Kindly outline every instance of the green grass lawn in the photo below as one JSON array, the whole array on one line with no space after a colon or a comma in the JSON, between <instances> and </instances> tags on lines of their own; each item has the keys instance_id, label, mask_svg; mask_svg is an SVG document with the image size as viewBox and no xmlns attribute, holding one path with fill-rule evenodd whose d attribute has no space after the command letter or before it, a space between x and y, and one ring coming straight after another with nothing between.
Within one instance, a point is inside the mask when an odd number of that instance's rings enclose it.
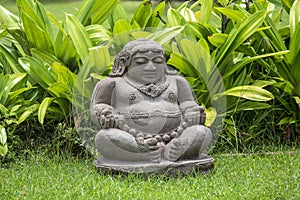
<instances>
[{"instance_id":1,"label":"green grass lawn","mask_svg":"<svg viewBox=\"0 0 300 200\"><path fill-rule=\"evenodd\" d=\"M73 157L53 158L49 158L39 155L32 155L31 158L10 164L10 167L0 168L0 196L2 200L19 199L231 199L295 199L300 199L300 188L299 184L300 176L300 153L296 154L283 154L258 156L251 155L244 157L235 157L215 156L215 167L214 172L207 175L201 175L172 178L166 178L162 176L151 176L147 178L143 177L130 175L123 177L119 176L115 177L99 173L95 168L91 159L77 159Z\"/></svg>"},{"instance_id":2,"label":"green grass lawn","mask_svg":"<svg viewBox=\"0 0 300 200\"><path fill-rule=\"evenodd\" d=\"M49 1L43 2L43 4L46 10L51 12L52 13L56 16L58 20L63 20L65 19L65 15L66 13L71 14L76 14L77 11L81 4L81 1L77 0L79 1ZM133 14L135 10L141 2L142 1L127 1L121 0L121 3L124 7L126 11L129 15L133 15ZM18 14L18 9L14 1L0 0L0 4L6 8L10 11L16 14ZM171 5L174 6L179 5L179 3L175 1L173 1ZM157 1L152 3L154 8L159 2Z\"/></svg>"},{"instance_id":3,"label":"green grass lawn","mask_svg":"<svg viewBox=\"0 0 300 200\"><path fill-rule=\"evenodd\" d=\"M66 13L71 14L75 14L80 6L81 5L81 1L64 2L64 1L49 1L47 2L43 2L43 6L44 5L46 10L51 12L52 13L56 16L58 20L63 20L65 19L65 15ZM121 1L127 13L131 13L133 14L135 9L136 9L141 2L139 1ZM16 14L18 13L18 9L15 3L11 1L4 0L0 0L1 5L3 6L12 12Z\"/></svg>"},{"instance_id":4,"label":"green grass lawn","mask_svg":"<svg viewBox=\"0 0 300 200\"><path fill-rule=\"evenodd\" d=\"M65 19L65 14L67 13L71 14L75 14L81 3L81 1L66 2L62 2L57 1L53 2L47 2L42 4L44 5L46 10L49 11L55 15L53 16L56 16L58 20L62 20ZM0 0L2 6L3 6L12 12L16 14L18 13L18 9L15 3L10 1L6 1Z\"/></svg>"}]
</instances>

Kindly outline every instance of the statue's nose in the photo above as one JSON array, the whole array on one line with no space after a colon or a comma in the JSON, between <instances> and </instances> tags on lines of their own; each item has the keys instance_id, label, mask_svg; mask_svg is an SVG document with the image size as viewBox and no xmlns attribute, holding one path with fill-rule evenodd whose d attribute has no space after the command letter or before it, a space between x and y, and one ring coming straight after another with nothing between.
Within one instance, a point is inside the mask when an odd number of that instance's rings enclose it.
<instances>
[{"instance_id":1,"label":"statue's nose","mask_svg":"<svg viewBox=\"0 0 300 200\"><path fill-rule=\"evenodd\" d=\"M149 62L147 66L146 65L145 70L152 71L156 70L156 69L155 65L151 62Z\"/></svg>"}]
</instances>

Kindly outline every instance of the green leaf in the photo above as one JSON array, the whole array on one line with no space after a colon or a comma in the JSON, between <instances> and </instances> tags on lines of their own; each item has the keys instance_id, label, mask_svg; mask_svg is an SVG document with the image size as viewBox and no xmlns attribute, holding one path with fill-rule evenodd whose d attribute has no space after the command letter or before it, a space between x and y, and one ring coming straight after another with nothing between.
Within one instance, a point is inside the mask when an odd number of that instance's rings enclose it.
<instances>
[{"instance_id":1,"label":"green leaf","mask_svg":"<svg viewBox=\"0 0 300 200\"><path fill-rule=\"evenodd\" d=\"M224 44L218 49L217 48L216 61L216 65L219 66L226 67L225 63L221 63L227 59L230 55L232 53L245 41L254 33L256 32L257 28L261 25L265 18L266 12L264 11L258 11L245 20L238 23L236 25L231 31L228 36L228 38ZM220 71L224 71L221 68Z\"/></svg>"},{"instance_id":2,"label":"green leaf","mask_svg":"<svg viewBox=\"0 0 300 200\"><path fill-rule=\"evenodd\" d=\"M62 32L59 32L56 39L55 44L55 54L62 62L70 65L70 63L77 63L79 59L79 56L76 50L72 41L68 35L64 36Z\"/></svg>"},{"instance_id":3,"label":"green leaf","mask_svg":"<svg viewBox=\"0 0 300 200\"><path fill-rule=\"evenodd\" d=\"M159 30L155 32L147 37L148 39L153 40L157 42L162 45L170 40L179 34L184 30L185 26L173 26L175 27L168 28L161 30Z\"/></svg>"},{"instance_id":4,"label":"green leaf","mask_svg":"<svg viewBox=\"0 0 300 200\"><path fill-rule=\"evenodd\" d=\"M260 87L256 86L244 85L246 86L240 86L234 87L229 89L224 92L225 95L239 97L239 98L243 98L254 101L268 101L273 99L275 97L270 92Z\"/></svg>"},{"instance_id":5,"label":"green leaf","mask_svg":"<svg viewBox=\"0 0 300 200\"><path fill-rule=\"evenodd\" d=\"M7 136L6 132L5 127L4 127L0 125L0 145L5 145L7 141Z\"/></svg>"},{"instance_id":6,"label":"green leaf","mask_svg":"<svg viewBox=\"0 0 300 200\"><path fill-rule=\"evenodd\" d=\"M176 10L172 8L169 8L167 12L167 23L169 27L179 26L181 25L185 25L186 23L186 22L183 16Z\"/></svg>"},{"instance_id":7,"label":"green leaf","mask_svg":"<svg viewBox=\"0 0 300 200\"><path fill-rule=\"evenodd\" d=\"M186 21L191 21L196 22L196 18L192 10L186 7L182 8L184 9L181 9L180 13L184 18Z\"/></svg>"},{"instance_id":8,"label":"green leaf","mask_svg":"<svg viewBox=\"0 0 300 200\"><path fill-rule=\"evenodd\" d=\"M205 109L206 117L205 126L211 126L215 120L217 116L217 113L216 108L212 107L207 108Z\"/></svg>"},{"instance_id":9,"label":"green leaf","mask_svg":"<svg viewBox=\"0 0 300 200\"><path fill-rule=\"evenodd\" d=\"M55 98L48 97L44 99L40 105L38 109L38 119L41 124L45 123L44 122L44 119L48 108L50 105L55 99Z\"/></svg>"},{"instance_id":10,"label":"green leaf","mask_svg":"<svg viewBox=\"0 0 300 200\"><path fill-rule=\"evenodd\" d=\"M93 46L90 40L88 34L82 25L74 15L68 14L66 20L66 26L68 30L68 34L69 34L76 50L80 56L81 60L83 60L87 58L88 56L88 49Z\"/></svg>"},{"instance_id":11,"label":"green leaf","mask_svg":"<svg viewBox=\"0 0 300 200\"><path fill-rule=\"evenodd\" d=\"M54 62L52 66L51 67L56 74L57 76L57 82L60 82L65 85L71 90L74 84L76 78L76 74L72 72L65 66L60 63Z\"/></svg>"},{"instance_id":12,"label":"green leaf","mask_svg":"<svg viewBox=\"0 0 300 200\"><path fill-rule=\"evenodd\" d=\"M288 14L289 13L292 6L295 1L296 0L281 0L284 5L283 7L287 10Z\"/></svg>"},{"instance_id":13,"label":"green leaf","mask_svg":"<svg viewBox=\"0 0 300 200\"><path fill-rule=\"evenodd\" d=\"M19 104L14 106L10 109L9 114L11 116L17 116L19 112L23 111L22 110L22 105ZM24 103L23 101L22 103Z\"/></svg>"},{"instance_id":14,"label":"green leaf","mask_svg":"<svg viewBox=\"0 0 300 200\"><path fill-rule=\"evenodd\" d=\"M47 90L52 94L52 96L65 98L69 100L70 102L72 99L72 97L70 89L68 86L60 82L56 82L49 86Z\"/></svg>"},{"instance_id":15,"label":"green leaf","mask_svg":"<svg viewBox=\"0 0 300 200\"><path fill-rule=\"evenodd\" d=\"M47 66L45 66L42 62L35 58L31 57L23 57L19 59L20 66L21 65L25 71L29 74L31 78L35 81L41 86L45 89L46 89L52 84L55 82L56 82L55 76L57 76L50 70L48 70Z\"/></svg>"},{"instance_id":16,"label":"green leaf","mask_svg":"<svg viewBox=\"0 0 300 200\"><path fill-rule=\"evenodd\" d=\"M209 46L205 39L201 38L202 39L198 40L198 43L203 50L205 50L206 54L206 55L210 55L210 51Z\"/></svg>"},{"instance_id":17,"label":"green leaf","mask_svg":"<svg viewBox=\"0 0 300 200\"><path fill-rule=\"evenodd\" d=\"M145 27L149 20L152 15L152 4L150 0L144 0L144 1L140 3L139 7L137 8L135 13L134 14L132 18L131 23L136 22L138 23L141 28L145 28Z\"/></svg>"},{"instance_id":18,"label":"green leaf","mask_svg":"<svg viewBox=\"0 0 300 200\"><path fill-rule=\"evenodd\" d=\"M151 36L153 34L151 32L143 31L135 31L131 33L131 34L135 40L136 39L143 38L147 38ZM132 40L131 38L130 42Z\"/></svg>"},{"instance_id":19,"label":"green leaf","mask_svg":"<svg viewBox=\"0 0 300 200\"><path fill-rule=\"evenodd\" d=\"M186 59L186 57L179 53L173 52L170 56L169 60L168 60L167 64L173 66L177 69L187 77L197 77L201 76L201 75L197 69Z\"/></svg>"},{"instance_id":20,"label":"green leaf","mask_svg":"<svg viewBox=\"0 0 300 200\"><path fill-rule=\"evenodd\" d=\"M300 105L300 97L293 97L298 105Z\"/></svg>"},{"instance_id":21,"label":"green leaf","mask_svg":"<svg viewBox=\"0 0 300 200\"><path fill-rule=\"evenodd\" d=\"M4 76L1 72L0 74L0 103L4 105L6 105L7 101L7 100L9 97L9 91L10 93L12 86L13 88L12 81L9 76L9 74L5 75Z\"/></svg>"},{"instance_id":22,"label":"green leaf","mask_svg":"<svg viewBox=\"0 0 300 200\"><path fill-rule=\"evenodd\" d=\"M76 16L81 23L85 26L86 25L90 25L91 23L91 18L90 14L91 16L93 6L97 3L96 2L95 0L84 0L81 5Z\"/></svg>"},{"instance_id":23,"label":"green leaf","mask_svg":"<svg viewBox=\"0 0 300 200\"><path fill-rule=\"evenodd\" d=\"M275 80L257 80L251 85L261 87L262 88L268 86L273 85L277 83Z\"/></svg>"},{"instance_id":24,"label":"green leaf","mask_svg":"<svg viewBox=\"0 0 300 200\"><path fill-rule=\"evenodd\" d=\"M72 100L68 100L65 98L56 98L53 102L57 104L58 106L59 104L60 111L61 109L60 114L61 116L66 117L70 114L71 110L71 103L73 99Z\"/></svg>"},{"instance_id":25,"label":"green leaf","mask_svg":"<svg viewBox=\"0 0 300 200\"><path fill-rule=\"evenodd\" d=\"M21 88L15 91L9 93L9 96L8 101L12 101L19 95L29 90L36 88L37 87L27 87L25 88Z\"/></svg>"},{"instance_id":26,"label":"green leaf","mask_svg":"<svg viewBox=\"0 0 300 200\"><path fill-rule=\"evenodd\" d=\"M290 53L288 55L289 62L292 66L293 65L296 59L296 58L300 52L299 41L298 41L300 34L300 23L298 23L296 27L295 31L293 35L291 35L290 45L289 50L290 48Z\"/></svg>"},{"instance_id":27,"label":"green leaf","mask_svg":"<svg viewBox=\"0 0 300 200\"><path fill-rule=\"evenodd\" d=\"M281 36L279 32L278 28L276 25L269 16L270 15L266 15L264 22L265 26L266 29L262 32L261 31L258 33L262 35L262 37L268 37L270 41L271 43L272 41L273 46L276 51L281 51L286 50L286 45L285 47L284 41ZM265 12L265 8L261 5L258 3L256 3L254 2L260 12Z\"/></svg>"},{"instance_id":28,"label":"green leaf","mask_svg":"<svg viewBox=\"0 0 300 200\"><path fill-rule=\"evenodd\" d=\"M157 27L161 21L159 17L157 16L163 17L163 14L165 6L165 1L162 1L162 2L158 4L156 8L154 10L151 17L150 18L147 23L146 27Z\"/></svg>"},{"instance_id":29,"label":"green leaf","mask_svg":"<svg viewBox=\"0 0 300 200\"><path fill-rule=\"evenodd\" d=\"M213 0L204 0L206 1L202 1L202 4L200 9L200 13L198 17L198 22L202 24L207 24L210 18L211 13L213 8Z\"/></svg>"},{"instance_id":30,"label":"green leaf","mask_svg":"<svg viewBox=\"0 0 300 200\"><path fill-rule=\"evenodd\" d=\"M295 88L294 96L295 95L296 95L300 96L300 69L299 65L300 61L300 51L299 40L298 42L300 35L300 22L298 22L293 38L291 38L290 48L290 52L288 56L289 61L290 65L290 69L289 70L291 75L293 79L288 79L293 85Z\"/></svg>"},{"instance_id":31,"label":"green leaf","mask_svg":"<svg viewBox=\"0 0 300 200\"><path fill-rule=\"evenodd\" d=\"M113 27L113 31L114 35L120 34L120 33L129 31L133 29L133 27L131 25L127 20L119 19L115 24L114 29Z\"/></svg>"},{"instance_id":32,"label":"green leaf","mask_svg":"<svg viewBox=\"0 0 300 200\"><path fill-rule=\"evenodd\" d=\"M33 57L37 58L43 62L43 63L51 66L54 62L58 62L61 63L61 61L55 56L51 53L47 51L43 50L35 49L37 48L32 48L30 51Z\"/></svg>"},{"instance_id":33,"label":"green leaf","mask_svg":"<svg viewBox=\"0 0 300 200\"><path fill-rule=\"evenodd\" d=\"M271 27L270 29L267 29L262 32L259 32L263 38L268 38L268 41L270 41L272 45L273 49L274 52L279 51L283 51L287 49L285 44L284 41L286 41L282 38L278 29L270 17L267 15L264 22L266 26ZM290 82L293 86L297 85L295 79L291 73L290 63L293 58L294 54L293 56L291 45L290 50L291 52L285 56L283 56L283 60L272 65L276 65L276 71L278 71L281 77L283 77L285 80ZM259 4L254 3L256 4L257 9L262 10L266 10ZM267 63L264 65L267 65L272 66ZM293 42L293 41L292 39L290 46ZM272 62L272 60L269 61Z\"/></svg>"},{"instance_id":34,"label":"green leaf","mask_svg":"<svg viewBox=\"0 0 300 200\"><path fill-rule=\"evenodd\" d=\"M18 56L19 58L18 52L11 48L10 48L3 43L0 43L0 57L4 59L2 60L6 60L7 64L6 66L5 64L4 71L6 67L7 69L5 70L11 70L15 73L25 72L24 71L19 65L18 62Z\"/></svg>"},{"instance_id":35,"label":"green leaf","mask_svg":"<svg viewBox=\"0 0 300 200\"><path fill-rule=\"evenodd\" d=\"M98 45L104 42L111 40L111 35L110 31L103 27L103 26L95 24L96 25L90 25L86 27L85 28L85 29L88 34L91 41L93 45Z\"/></svg>"},{"instance_id":36,"label":"green leaf","mask_svg":"<svg viewBox=\"0 0 300 200\"><path fill-rule=\"evenodd\" d=\"M52 52L53 50L52 38L53 38L51 26L48 17L39 3L35 3L31 6L28 1L21 0L17 0L17 4L19 7L19 11L23 24L24 29L29 43L31 47L35 47Z\"/></svg>"},{"instance_id":37,"label":"green leaf","mask_svg":"<svg viewBox=\"0 0 300 200\"><path fill-rule=\"evenodd\" d=\"M226 16L230 19L231 19L236 22L238 22L245 18L246 17L248 16L245 13L241 11L228 8L216 7L217 8L213 8L217 10Z\"/></svg>"},{"instance_id":38,"label":"green leaf","mask_svg":"<svg viewBox=\"0 0 300 200\"><path fill-rule=\"evenodd\" d=\"M111 61L109 52L107 46L99 46L90 49L90 56L89 54L90 61L90 65L96 68L96 73L101 74L105 71L105 69L112 64Z\"/></svg>"},{"instance_id":39,"label":"green leaf","mask_svg":"<svg viewBox=\"0 0 300 200\"><path fill-rule=\"evenodd\" d=\"M114 7L118 4L119 4L119 0L84 0L81 5L76 16L78 19L84 26L92 24L102 24L110 15L113 11Z\"/></svg>"},{"instance_id":40,"label":"green leaf","mask_svg":"<svg viewBox=\"0 0 300 200\"><path fill-rule=\"evenodd\" d=\"M198 71L198 75L200 73L202 77L206 77L207 75L210 71L211 66L210 57L206 50L202 48L199 44L191 40L186 39L182 39L180 42L180 49L181 47L183 53L186 58L194 67Z\"/></svg>"},{"instance_id":41,"label":"green leaf","mask_svg":"<svg viewBox=\"0 0 300 200\"><path fill-rule=\"evenodd\" d=\"M74 46L70 38L67 33L64 29L60 22L50 13L48 13L48 15L52 22L57 26L58 30L58 32L56 38L54 42L54 51L55 56L61 60L63 62L67 64L71 63L75 61L77 62L77 59L78 55Z\"/></svg>"},{"instance_id":42,"label":"green leaf","mask_svg":"<svg viewBox=\"0 0 300 200\"><path fill-rule=\"evenodd\" d=\"M45 27L45 29L50 39L52 44L54 41L54 36L52 28L52 24L45 9L41 3L37 1L35 5L36 5L36 11L38 16L39 16L43 23Z\"/></svg>"},{"instance_id":43,"label":"green leaf","mask_svg":"<svg viewBox=\"0 0 300 200\"><path fill-rule=\"evenodd\" d=\"M19 124L26 120L32 113L36 113L36 112L39 108L40 105L38 104L33 104L33 105L27 108L22 114L19 118L18 120L18 124Z\"/></svg>"},{"instance_id":44,"label":"green leaf","mask_svg":"<svg viewBox=\"0 0 300 200\"><path fill-rule=\"evenodd\" d=\"M295 119L296 118L290 117L286 117L282 119L276 124L279 125L292 124L296 122Z\"/></svg>"},{"instance_id":45,"label":"green leaf","mask_svg":"<svg viewBox=\"0 0 300 200\"><path fill-rule=\"evenodd\" d=\"M213 45L216 47L219 47L225 43L228 37L228 34L216 33L213 34L209 36L208 37L208 41Z\"/></svg>"},{"instance_id":46,"label":"green leaf","mask_svg":"<svg viewBox=\"0 0 300 200\"><path fill-rule=\"evenodd\" d=\"M116 22L121 19L125 20L129 20L129 18L124 8L121 4L117 4L109 18L109 22L112 29L113 28Z\"/></svg>"},{"instance_id":47,"label":"green leaf","mask_svg":"<svg viewBox=\"0 0 300 200\"><path fill-rule=\"evenodd\" d=\"M176 10L180 12L183 8L187 7L189 3L190 2L186 1L185 2L180 4L176 9Z\"/></svg>"},{"instance_id":48,"label":"green leaf","mask_svg":"<svg viewBox=\"0 0 300 200\"><path fill-rule=\"evenodd\" d=\"M214 33L207 27L199 23L193 22L189 22L186 24L188 24L192 33L193 34L199 38L205 38L205 39L212 34Z\"/></svg>"},{"instance_id":49,"label":"green leaf","mask_svg":"<svg viewBox=\"0 0 300 200\"><path fill-rule=\"evenodd\" d=\"M271 108L271 105L266 103L258 102L248 102L250 101L246 102L240 105L239 108L241 110L247 111L254 110L258 110Z\"/></svg>"},{"instance_id":50,"label":"green leaf","mask_svg":"<svg viewBox=\"0 0 300 200\"><path fill-rule=\"evenodd\" d=\"M110 1L104 0L96 0L96 1L92 9L91 20L92 24L102 24L111 14L116 5L117 5L121 2L118 0L108 0Z\"/></svg>"},{"instance_id":51,"label":"green leaf","mask_svg":"<svg viewBox=\"0 0 300 200\"><path fill-rule=\"evenodd\" d=\"M283 51L279 52L266 54L250 57L246 57L234 64L233 66L226 70L226 74L224 74L223 79L224 80L228 79L229 78L237 71L243 68L247 64L256 60L268 57L274 56L278 56L283 55L289 53L289 51Z\"/></svg>"},{"instance_id":52,"label":"green leaf","mask_svg":"<svg viewBox=\"0 0 300 200\"><path fill-rule=\"evenodd\" d=\"M291 8L289 16L290 18L289 17L290 26L290 30L291 38L293 38L296 28L297 25L300 21L300 2L299 0L295 0Z\"/></svg>"},{"instance_id":53,"label":"green leaf","mask_svg":"<svg viewBox=\"0 0 300 200\"><path fill-rule=\"evenodd\" d=\"M261 102L257 102L247 101L246 102L238 103L237 107L236 105L234 106L235 108L231 110L228 110L227 113L228 114L237 112L246 111L260 110L265 109L271 108L271 105L266 103Z\"/></svg>"},{"instance_id":54,"label":"green leaf","mask_svg":"<svg viewBox=\"0 0 300 200\"><path fill-rule=\"evenodd\" d=\"M2 104L0 102L0 112L2 116L4 116L8 115L9 110Z\"/></svg>"},{"instance_id":55,"label":"green leaf","mask_svg":"<svg viewBox=\"0 0 300 200\"><path fill-rule=\"evenodd\" d=\"M0 145L0 154L1 156L5 156L7 154L8 150L8 148L7 143L4 145Z\"/></svg>"},{"instance_id":56,"label":"green leaf","mask_svg":"<svg viewBox=\"0 0 300 200\"><path fill-rule=\"evenodd\" d=\"M16 73L14 74L10 74L10 79L11 77L13 87L10 89L13 91L17 90L21 88L26 84L27 80L27 74L25 73Z\"/></svg>"},{"instance_id":57,"label":"green leaf","mask_svg":"<svg viewBox=\"0 0 300 200\"><path fill-rule=\"evenodd\" d=\"M19 28L18 23L19 20L17 16L12 13L4 7L1 4L0 7L0 24L4 24L6 26L4 27L11 28Z\"/></svg>"}]
</instances>

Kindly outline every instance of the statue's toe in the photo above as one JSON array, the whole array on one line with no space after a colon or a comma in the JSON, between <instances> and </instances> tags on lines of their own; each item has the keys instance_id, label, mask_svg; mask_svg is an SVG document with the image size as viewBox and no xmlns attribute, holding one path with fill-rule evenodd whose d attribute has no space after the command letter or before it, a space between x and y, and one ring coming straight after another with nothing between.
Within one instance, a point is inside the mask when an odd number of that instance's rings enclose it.
<instances>
[{"instance_id":1,"label":"statue's toe","mask_svg":"<svg viewBox=\"0 0 300 200\"><path fill-rule=\"evenodd\" d=\"M188 138L183 138L181 139L174 139L170 142L168 146L165 150L165 158L170 161L175 161L179 159L187 150L189 145L188 144Z\"/></svg>"}]
</instances>

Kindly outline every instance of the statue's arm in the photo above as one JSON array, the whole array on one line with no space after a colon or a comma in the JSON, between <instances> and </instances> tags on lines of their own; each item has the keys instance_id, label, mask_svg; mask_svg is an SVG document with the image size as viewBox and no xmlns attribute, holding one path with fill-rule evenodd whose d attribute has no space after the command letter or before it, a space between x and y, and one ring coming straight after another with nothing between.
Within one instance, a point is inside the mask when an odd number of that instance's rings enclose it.
<instances>
[{"instance_id":1,"label":"statue's arm","mask_svg":"<svg viewBox=\"0 0 300 200\"><path fill-rule=\"evenodd\" d=\"M104 79L97 83L93 91L93 93L90 106L90 113L92 121L98 126L102 128L108 128L112 126L113 126L113 120L108 120L112 114L113 110L113 107L111 106L112 96L115 86L115 82L112 77L111 79L110 77Z\"/></svg>"},{"instance_id":2,"label":"statue's arm","mask_svg":"<svg viewBox=\"0 0 300 200\"><path fill-rule=\"evenodd\" d=\"M178 91L178 100L181 111L182 111L184 120L190 125L203 124L204 124L206 116L205 117L204 109L203 107L198 105L195 101L190 87L188 83L184 78L180 76L176 76L176 80Z\"/></svg>"}]
</instances>

